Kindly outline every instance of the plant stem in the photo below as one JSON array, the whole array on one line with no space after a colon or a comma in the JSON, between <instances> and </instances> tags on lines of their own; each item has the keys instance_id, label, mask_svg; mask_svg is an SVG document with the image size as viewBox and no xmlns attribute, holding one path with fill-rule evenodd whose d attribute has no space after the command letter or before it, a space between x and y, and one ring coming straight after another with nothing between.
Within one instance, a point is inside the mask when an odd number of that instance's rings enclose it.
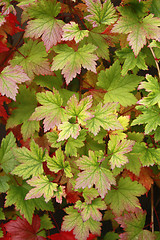
<instances>
[{"instance_id":1,"label":"plant stem","mask_svg":"<svg viewBox=\"0 0 160 240\"><path fill-rule=\"evenodd\" d=\"M153 234L154 230L154 195L153 184L151 187L151 219L152 227L151 225L152 232Z\"/></svg>"},{"instance_id":2,"label":"plant stem","mask_svg":"<svg viewBox=\"0 0 160 240\"><path fill-rule=\"evenodd\" d=\"M157 68L159 80L160 80L160 69L159 65L158 61L159 63L158 59L157 59L152 47L149 46L150 49L152 54L155 61L155 63Z\"/></svg>"}]
</instances>

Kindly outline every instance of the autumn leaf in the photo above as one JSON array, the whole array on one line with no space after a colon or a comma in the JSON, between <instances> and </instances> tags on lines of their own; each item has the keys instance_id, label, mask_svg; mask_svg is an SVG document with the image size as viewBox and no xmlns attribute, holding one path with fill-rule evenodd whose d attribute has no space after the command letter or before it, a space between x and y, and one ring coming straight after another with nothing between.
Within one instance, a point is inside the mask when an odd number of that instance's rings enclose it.
<instances>
[{"instance_id":1,"label":"autumn leaf","mask_svg":"<svg viewBox=\"0 0 160 240\"><path fill-rule=\"evenodd\" d=\"M1 95L7 95L5 96L12 98L10 99L16 100L16 96L18 92L18 86L17 84L24 82L31 80L30 79L26 74L22 68L22 67L17 65L13 67L14 66L10 65L6 67L5 67L1 73L0 74L0 91Z\"/></svg>"},{"instance_id":2,"label":"autumn leaf","mask_svg":"<svg viewBox=\"0 0 160 240\"><path fill-rule=\"evenodd\" d=\"M8 233L9 232L11 234L11 238L14 240L22 240L22 239L26 240L30 239L31 240L45 240L45 238L41 236L37 235L38 231L40 227L40 219L38 215L33 215L32 224L29 224L26 219L18 217L16 220L12 220L5 224L5 227Z\"/></svg>"},{"instance_id":3,"label":"autumn leaf","mask_svg":"<svg viewBox=\"0 0 160 240\"><path fill-rule=\"evenodd\" d=\"M58 233L48 236L49 239L54 240L76 240L75 236L73 232L73 230L71 231L62 231L59 233ZM96 236L96 235L90 233L88 238L85 240L94 240Z\"/></svg>"},{"instance_id":4,"label":"autumn leaf","mask_svg":"<svg viewBox=\"0 0 160 240\"><path fill-rule=\"evenodd\" d=\"M8 104L9 102L10 104L11 100L4 96L1 96L1 93L0 95L0 117L2 117L6 120L8 117L8 115L5 108L4 107L4 102Z\"/></svg>"},{"instance_id":5,"label":"autumn leaf","mask_svg":"<svg viewBox=\"0 0 160 240\"><path fill-rule=\"evenodd\" d=\"M84 189L86 187L91 188L95 183L95 187L98 191L101 197L104 198L106 194L111 187L111 184L115 184L115 180L111 171L102 166L100 161L104 158L104 156L102 152L98 151L97 152L89 151L89 157L87 156L83 156L78 160L76 162L77 166L83 171L78 174L77 182L76 183L75 188L82 188Z\"/></svg>"},{"instance_id":6,"label":"autumn leaf","mask_svg":"<svg viewBox=\"0 0 160 240\"><path fill-rule=\"evenodd\" d=\"M54 0L40 0L27 8L27 13L28 11L29 17L33 20L29 20L26 30L25 35L25 37L35 38L37 39L42 36L42 41L43 41L46 48L46 51L49 51L53 45L55 45L61 41L62 31L62 27L65 23L61 20L57 20L55 17L59 14L60 10L60 3L56 3L58 2Z\"/></svg>"},{"instance_id":7,"label":"autumn leaf","mask_svg":"<svg viewBox=\"0 0 160 240\"><path fill-rule=\"evenodd\" d=\"M79 50L75 51L74 50L74 49L65 44L61 45L58 45L53 48L53 50L58 54L53 59L51 70L58 70L58 69L62 70L62 74L64 75L67 85L76 77L77 73L80 74L81 70L81 67L83 67L94 72L96 72L96 62L95 62L98 58L93 52L95 51L97 47L91 44L84 45L83 47L77 49Z\"/></svg>"}]
</instances>

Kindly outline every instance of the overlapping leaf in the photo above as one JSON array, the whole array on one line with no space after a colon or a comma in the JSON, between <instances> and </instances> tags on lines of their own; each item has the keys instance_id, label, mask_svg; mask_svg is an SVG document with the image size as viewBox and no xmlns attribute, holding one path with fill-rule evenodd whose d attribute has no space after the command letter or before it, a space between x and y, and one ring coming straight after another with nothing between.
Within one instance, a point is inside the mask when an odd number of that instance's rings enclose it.
<instances>
[{"instance_id":1,"label":"overlapping leaf","mask_svg":"<svg viewBox=\"0 0 160 240\"><path fill-rule=\"evenodd\" d=\"M69 24L65 24L63 27L63 31L62 40L66 41L69 40L70 40L70 41L74 39L76 43L77 43L83 39L84 37L88 37L88 35L89 31L87 30L80 30L78 26L79 25L74 22L70 22Z\"/></svg>"},{"instance_id":2,"label":"overlapping leaf","mask_svg":"<svg viewBox=\"0 0 160 240\"><path fill-rule=\"evenodd\" d=\"M13 174L24 177L22 178L25 179L26 179L30 177L31 176L38 176L38 175L43 173L43 164L45 152L32 140L30 144L30 149L29 151L26 147L18 148L14 150L14 154L16 158L16 160L18 160L20 164L12 171L12 175Z\"/></svg>"},{"instance_id":3,"label":"overlapping leaf","mask_svg":"<svg viewBox=\"0 0 160 240\"><path fill-rule=\"evenodd\" d=\"M71 178L73 176L71 172L71 168L69 162L67 161L65 161L65 157L61 149L60 148L55 152L55 156L52 157L52 158L47 155L46 157L47 163L48 168L52 171L56 173L61 170L63 169L65 174L66 174L67 177Z\"/></svg>"},{"instance_id":4,"label":"overlapping leaf","mask_svg":"<svg viewBox=\"0 0 160 240\"><path fill-rule=\"evenodd\" d=\"M75 235L76 239L81 240L86 240L89 236L89 232L91 232L93 234L100 235L101 228L100 230L101 223L96 221L91 218L88 220L84 222L82 219L81 215L78 211L78 210L73 208L73 206L71 206L65 209L65 210L68 215L64 217L64 220L62 224L61 230L64 231L71 231L73 228L73 232Z\"/></svg>"},{"instance_id":5,"label":"overlapping leaf","mask_svg":"<svg viewBox=\"0 0 160 240\"><path fill-rule=\"evenodd\" d=\"M86 17L85 18L93 24L93 27L95 27L101 24L109 25L115 22L117 18L116 19L115 10L110 0L106 0L102 5L100 0L91 1L93 0L85 0L85 1L87 5L87 9L90 14Z\"/></svg>"},{"instance_id":6,"label":"overlapping leaf","mask_svg":"<svg viewBox=\"0 0 160 240\"><path fill-rule=\"evenodd\" d=\"M40 175L37 177L32 177L32 179L28 180L27 183L33 187L27 194L25 198L26 200L34 198L39 198L43 195L44 195L45 201L48 202L52 197L56 197L57 202L61 203L62 201L62 196L64 195L63 188L64 187L59 186L59 188L57 183L50 182L47 176Z\"/></svg>"},{"instance_id":7,"label":"overlapping leaf","mask_svg":"<svg viewBox=\"0 0 160 240\"><path fill-rule=\"evenodd\" d=\"M38 38L41 36L47 51L49 51L51 47L61 41L62 31L62 27L64 24L62 20L58 20L54 18L59 14L60 10L60 4L59 2L58 4L56 0L41 0L28 7L27 11L28 11L30 18L33 18L28 23L25 34L25 37Z\"/></svg>"},{"instance_id":8,"label":"overlapping leaf","mask_svg":"<svg viewBox=\"0 0 160 240\"><path fill-rule=\"evenodd\" d=\"M115 179L113 176L113 175L110 170L107 169L101 165L101 161L105 158L102 152L101 151L97 152L89 151L89 157L85 156L81 157L76 163L79 168L83 171L78 174L78 177L76 183L75 188L84 188L86 187L91 188L95 183L95 187L98 191L101 197L104 198L106 193L110 190L111 186L111 184L115 184Z\"/></svg>"},{"instance_id":9,"label":"overlapping leaf","mask_svg":"<svg viewBox=\"0 0 160 240\"><path fill-rule=\"evenodd\" d=\"M160 30L159 28L160 24L160 19L156 17L155 18L153 14L149 14L149 15L144 17L145 14L142 11L141 15L138 10L134 11L136 9L133 7L134 8L126 6L124 7L119 7L119 10L122 15L118 21L114 26L111 32L115 32L128 34L127 40L129 41L129 44L133 50L136 57L138 55L141 49L147 43L147 39L152 39L159 40ZM137 10L138 8L140 6L137 6ZM134 4L132 5L130 6L134 6ZM141 4L140 2L139 5Z\"/></svg>"},{"instance_id":10,"label":"overlapping leaf","mask_svg":"<svg viewBox=\"0 0 160 240\"><path fill-rule=\"evenodd\" d=\"M137 197L143 195L146 191L145 187L144 187L136 181L132 182L131 179L126 177L127 178L121 178L118 183L118 187L115 189L110 190L106 196L105 199L106 204L110 204L112 210L114 214L118 216L125 210L133 212L137 209L135 208L141 208L140 205L139 201Z\"/></svg>"},{"instance_id":11,"label":"overlapping leaf","mask_svg":"<svg viewBox=\"0 0 160 240\"><path fill-rule=\"evenodd\" d=\"M37 198L33 199L25 200L25 197L29 190L31 190L31 187L27 184L25 183L21 186L10 185L10 187L7 193L5 204L5 207L11 206L13 204L15 205L17 210L20 210L20 214L24 216L30 224L32 222L32 218L35 208L38 210L40 209L44 211L44 210L49 211L54 211L53 205L51 201L50 201L47 203L45 202L43 197L36 199Z\"/></svg>"},{"instance_id":12,"label":"overlapping leaf","mask_svg":"<svg viewBox=\"0 0 160 240\"><path fill-rule=\"evenodd\" d=\"M147 82L142 81L138 88L139 89L143 89L143 88L148 92L150 92L147 97L142 98L142 99L137 103L142 104L149 107L155 105L156 104L158 104L159 108L160 106L160 87L157 79L148 74L147 73L146 78Z\"/></svg>"},{"instance_id":13,"label":"overlapping leaf","mask_svg":"<svg viewBox=\"0 0 160 240\"><path fill-rule=\"evenodd\" d=\"M120 239L128 239L139 240L143 239L150 240L154 240L156 239L154 233L149 232L151 231L145 230L143 229L145 224L146 217L146 213L139 209L136 209L135 213L126 213L122 216L116 218L116 221L120 224L123 229L124 227L125 232L120 234Z\"/></svg>"},{"instance_id":14,"label":"overlapping leaf","mask_svg":"<svg viewBox=\"0 0 160 240\"><path fill-rule=\"evenodd\" d=\"M66 82L68 85L72 80L72 79L76 77L77 73L80 74L81 70L81 67L83 67L94 72L96 72L96 62L94 62L98 59L96 55L92 53L96 50L97 47L91 44L84 45L84 46L80 48L76 51L74 51L74 49L65 44L63 45L58 45L54 47L54 51L59 54L53 58L53 61L51 69L54 71L59 69L62 70L62 74L64 75Z\"/></svg>"},{"instance_id":15,"label":"overlapping leaf","mask_svg":"<svg viewBox=\"0 0 160 240\"><path fill-rule=\"evenodd\" d=\"M45 132L48 130L57 126L61 123L61 121L65 120L65 118L64 114L65 110L62 107L63 101L58 92L59 91L53 90L53 93L49 91L48 91L41 93L37 93L37 99L42 106L37 107L35 110L35 111L30 118L30 120L40 120L44 119L43 123L44 125L44 130Z\"/></svg>"},{"instance_id":16,"label":"overlapping leaf","mask_svg":"<svg viewBox=\"0 0 160 240\"><path fill-rule=\"evenodd\" d=\"M111 153L110 165L111 163L111 167L113 170L116 166L117 167L121 168L120 167L128 162L128 159L126 155L125 154L131 151L135 143L135 142L130 140L124 139L120 140L118 135L112 136L111 134L110 140L108 144L109 152L109 156Z\"/></svg>"},{"instance_id":17,"label":"overlapping leaf","mask_svg":"<svg viewBox=\"0 0 160 240\"><path fill-rule=\"evenodd\" d=\"M38 75L51 75L52 73L50 69L49 63L47 57L47 55L43 42L39 42L36 40L34 41L30 39L29 41L28 39L27 43L24 43L22 47L19 48L19 53L11 60L12 64L17 65L21 65L23 68L26 74L32 79L33 79L35 74Z\"/></svg>"},{"instance_id":18,"label":"overlapping leaf","mask_svg":"<svg viewBox=\"0 0 160 240\"><path fill-rule=\"evenodd\" d=\"M92 113L94 117L93 117L87 121L87 125L86 126L90 132L94 134L95 136L100 131L100 127L105 128L103 129L110 131L108 130L122 129L122 127L118 120L117 119L117 115L116 117L115 112L117 105L117 103L108 103L103 106L102 107L102 103L101 103L97 105L95 110Z\"/></svg>"},{"instance_id":19,"label":"overlapping leaf","mask_svg":"<svg viewBox=\"0 0 160 240\"><path fill-rule=\"evenodd\" d=\"M16 100L16 96L18 92L18 86L17 84L24 82L31 80L30 79L26 74L22 68L22 67L17 65L13 67L14 66L10 65L6 67L5 67L1 73L0 74L0 93L3 95L7 95L5 96L12 98L10 99Z\"/></svg>"},{"instance_id":20,"label":"overlapping leaf","mask_svg":"<svg viewBox=\"0 0 160 240\"><path fill-rule=\"evenodd\" d=\"M97 198L95 199L90 203L85 203L87 202L82 203L79 199L76 203L75 206L76 210L77 208L80 212L81 210L81 214L83 221L87 221L90 218L94 219L92 220L101 221L102 219L102 213L98 210L105 210L107 207L103 200L101 198Z\"/></svg>"},{"instance_id":21,"label":"overlapping leaf","mask_svg":"<svg viewBox=\"0 0 160 240\"><path fill-rule=\"evenodd\" d=\"M159 119L160 113L160 109L157 105L149 107L143 106L137 106L136 109L141 111L142 113L135 119L133 121L131 125L132 126L142 124L146 124L145 129L145 134L148 134L154 130L156 130L159 125L160 127L160 117Z\"/></svg>"},{"instance_id":22,"label":"overlapping leaf","mask_svg":"<svg viewBox=\"0 0 160 240\"><path fill-rule=\"evenodd\" d=\"M6 175L2 176L0 176L0 193L4 192L5 193L9 188L8 180L9 182L10 178Z\"/></svg>"},{"instance_id":23,"label":"overlapping leaf","mask_svg":"<svg viewBox=\"0 0 160 240\"><path fill-rule=\"evenodd\" d=\"M105 103L110 102L118 102L122 105L124 106L128 106L136 103L137 101L136 97L131 93L136 87L141 80L143 79L142 77L131 74L132 75L127 75L123 77L121 75L121 69L120 65L118 61L116 61L110 68L105 70L105 71L102 70L99 74L97 86L101 87L107 91L105 94L104 99Z\"/></svg>"}]
</instances>

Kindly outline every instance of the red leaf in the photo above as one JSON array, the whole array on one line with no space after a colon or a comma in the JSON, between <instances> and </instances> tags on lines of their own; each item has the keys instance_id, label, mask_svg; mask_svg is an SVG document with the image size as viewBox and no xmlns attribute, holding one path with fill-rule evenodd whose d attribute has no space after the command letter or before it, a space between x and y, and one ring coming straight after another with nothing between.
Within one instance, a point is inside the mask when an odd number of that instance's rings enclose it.
<instances>
[{"instance_id":1,"label":"red leaf","mask_svg":"<svg viewBox=\"0 0 160 240\"><path fill-rule=\"evenodd\" d=\"M23 31L25 31L18 26L17 27L16 24L18 25L20 23L18 22L16 16L11 13L6 17L6 22L4 23L3 28L5 31L6 32L12 36L13 35L18 32Z\"/></svg>"},{"instance_id":2,"label":"red leaf","mask_svg":"<svg viewBox=\"0 0 160 240\"><path fill-rule=\"evenodd\" d=\"M0 42L0 53L9 51L9 49L4 43Z\"/></svg>"},{"instance_id":3,"label":"red leaf","mask_svg":"<svg viewBox=\"0 0 160 240\"><path fill-rule=\"evenodd\" d=\"M11 100L4 96L1 96L1 93L0 96L0 117L2 117L6 120L8 117L7 113L3 105L4 102L8 103L7 104L11 102Z\"/></svg>"},{"instance_id":4,"label":"red leaf","mask_svg":"<svg viewBox=\"0 0 160 240\"><path fill-rule=\"evenodd\" d=\"M0 226L3 232L3 237L0 238L0 240L11 240L11 235L8 233L7 233L3 223L1 224L0 225Z\"/></svg>"},{"instance_id":5,"label":"red leaf","mask_svg":"<svg viewBox=\"0 0 160 240\"><path fill-rule=\"evenodd\" d=\"M11 239L14 240L45 240L45 238L41 236L38 236L37 233L40 227L40 219L38 215L34 215L32 221L32 225L29 224L26 219L22 219L19 217L15 220L11 220L11 221L5 224L5 229L6 227L7 232L11 234Z\"/></svg>"},{"instance_id":6,"label":"red leaf","mask_svg":"<svg viewBox=\"0 0 160 240\"><path fill-rule=\"evenodd\" d=\"M73 230L69 232L68 231L64 232L62 231L59 233L54 234L50 236L48 236L49 239L54 240L76 240L76 239L73 233ZM87 239L88 240L94 240L96 237L96 235L92 234L91 233Z\"/></svg>"}]
</instances>

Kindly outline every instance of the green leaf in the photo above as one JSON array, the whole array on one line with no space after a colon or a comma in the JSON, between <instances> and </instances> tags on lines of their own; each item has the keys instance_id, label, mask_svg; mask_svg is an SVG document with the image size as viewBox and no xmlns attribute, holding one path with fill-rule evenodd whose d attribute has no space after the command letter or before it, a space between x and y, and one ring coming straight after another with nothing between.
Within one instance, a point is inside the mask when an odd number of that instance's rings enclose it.
<instances>
[{"instance_id":1,"label":"green leaf","mask_svg":"<svg viewBox=\"0 0 160 240\"><path fill-rule=\"evenodd\" d=\"M21 131L24 141L25 141L32 136L34 136L32 135L36 132L39 132L39 127L40 129L39 122L35 121L24 121L23 125L22 123Z\"/></svg>"},{"instance_id":2,"label":"green leaf","mask_svg":"<svg viewBox=\"0 0 160 240\"><path fill-rule=\"evenodd\" d=\"M104 236L103 240L116 240L120 239L118 234L114 232L109 232Z\"/></svg>"},{"instance_id":3,"label":"green leaf","mask_svg":"<svg viewBox=\"0 0 160 240\"><path fill-rule=\"evenodd\" d=\"M64 111L64 110L62 107L63 101L59 94L57 90L56 91L54 88L53 93L50 91L43 92L41 93L37 93L37 98L38 102L43 106L40 106L35 109L35 112L31 115L30 120L40 120L44 119L43 123L44 125L44 130L45 132L48 130L57 126L61 123L61 121L65 120Z\"/></svg>"},{"instance_id":4,"label":"green leaf","mask_svg":"<svg viewBox=\"0 0 160 240\"><path fill-rule=\"evenodd\" d=\"M69 162L65 160L65 157L62 150L60 148L55 152L55 156L52 157L52 158L47 155L46 158L48 168L52 171L56 173L61 170L64 170L64 173L67 175L65 176L71 178L73 176L71 172L71 168Z\"/></svg>"},{"instance_id":5,"label":"green leaf","mask_svg":"<svg viewBox=\"0 0 160 240\"><path fill-rule=\"evenodd\" d=\"M42 36L42 41L43 41L47 51L49 51L52 46L55 45L61 41L62 33L62 27L65 23L61 20L58 20L54 18L59 14L60 10L60 4L59 2L58 4L56 0L41 0L31 5L27 8L27 12L28 12L31 19L28 23L25 33L25 37L35 38L37 39Z\"/></svg>"},{"instance_id":6,"label":"green leaf","mask_svg":"<svg viewBox=\"0 0 160 240\"><path fill-rule=\"evenodd\" d=\"M159 0L152 0L152 3L150 7L150 10L155 16L160 18L160 4Z\"/></svg>"},{"instance_id":7,"label":"green leaf","mask_svg":"<svg viewBox=\"0 0 160 240\"><path fill-rule=\"evenodd\" d=\"M11 179L6 175L2 176L0 176L0 193L3 193L1 192L5 193L9 188L9 184L7 182Z\"/></svg>"},{"instance_id":8,"label":"green leaf","mask_svg":"<svg viewBox=\"0 0 160 240\"><path fill-rule=\"evenodd\" d=\"M138 208L141 209L140 204L138 199L137 196L140 196L147 192L146 191L145 187L144 187L136 181L133 182L130 178L126 177L128 178L120 178L117 188L115 189L110 190L106 196L105 199L106 205L111 204L110 206L114 214L117 216L121 215L124 210L130 211L133 212Z\"/></svg>"},{"instance_id":9,"label":"green leaf","mask_svg":"<svg viewBox=\"0 0 160 240\"><path fill-rule=\"evenodd\" d=\"M44 153L45 153L42 148L38 148L40 147L32 140L30 144L30 150L29 150L25 147L15 149L14 152L16 158L19 162L20 164L12 171L12 175L13 174L24 177L22 178L25 179L26 179L30 177L31 176L38 176L38 175L43 173L43 162L45 161L44 158Z\"/></svg>"},{"instance_id":10,"label":"green leaf","mask_svg":"<svg viewBox=\"0 0 160 240\"><path fill-rule=\"evenodd\" d=\"M101 197L104 198L106 194L111 187L111 184L115 184L115 179L112 174L111 171L105 168L101 165L101 162L105 159L104 155L102 151L97 152L89 151L89 157L85 156L81 157L80 159L76 161L77 166L83 171L78 174L78 176L75 187L76 189L78 188L82 188L84 189L86 187L91 188L95 183L95 187L98 191Z\"/></svg>"},{"instance_id":11,"label":"green leaf","mask_svg":"<svg viewBox=\"0 0 160 240\"><path fill-rule=\"evenodd\" d=\"M117 121L117 116L115 115L115 111L117 107L117 103L108 103L103 106L102 107L102 103L99 103L96 107L94 111L92 111L93 117L87 121L87 125L86 126L89 131L95 135L100 131L100 127L105 128L103 129L110 131L108 130L122 129L122 127L118 120Z\"/></svg>"},{"instance_id":12,"label":"green leaf","mask_svg":"<svg viewBox=\"0 0 160 240\"><path fill-rule=\"evenodd\" d=\"M68 215L63 218L64 220L62 224L61 230L64 231L71 231L73 228L73 232L75 235L76 239L81 240L86 240L89 236L89 232L91 232L93 234L100 235L101 228L100 230L101 223L96 221L91 218L88 220L84 222L81 215L78 211L78 210L73 208L73 206L71 206L65 209L65 210Z\"/></svg>"},{"instance_id":13,"label":"green leaf","mask_svg":"<svg viewBox=\"0 0 160 240\"><path fill-rule=\"evenodd\" d=\"M24 183L22 186L18 186L10 185L10 189L8 190L5 203L5 207L11 206L13 204L15 205L17 210L20 210L21 215L25 215L24 216L31 225L32 221L32 218L35 208L38 210L40 209L44 211L44 210L49 211L54 211L53 205L51 201L50 201L47 203L45 202L43 197L37 199L33 199L25 200L25 197L28 192L31 188L28 184Z\"/></svg>"},{"instance_id":14,"label":"green leaf","mask_svg":"<svg viewBox=\"0 0 160 240\"><path fill-rule=\"evenodd\" d=\"M76 77L77 73L80 74L81 70L81 67L85 68L88 70L90 70L96 73L96 62L94 62L98 59L96 55L92 53L96 50L97 47L91 44L84 45L84 46L80 48L76 51L74 51L74 49L65 44L61 45L58 45L53 48L56 53L59 53L53 59L51 70L58 70L58 69L62 70L62 74L64 75L67 85L72 81L72 79Z\"/></svg>"},{"instance_id":15,"label":"green leaf","mask_svg":"<svg viewBox=\"0 0 160 240\"><path fill-rule=\"evenodd\" d=\"M24 43L22 47L19 48L19 52L21 53L17 53L15 57L11 60L11 63L15 65L19 65L22 66L26 74L32 79L33 79L35 74L37 75L41 74L46 75L51 75L52 73L50 69L49 63L47 59L47 55L43 42L39 42L36 40L34 41L30 39L26 42L28 43Z\"/></svg>"},{"instance_id":16,"label":"green leaf","mask_svg":"<svg viewBox=\"0 0 160 240\"><path fill-rule=\"evenodd\" d=\"M18 93L17 89L19 88L17 84L19 84L23 82L29 81L30 79L26 74L22 68L22 67L15 64L15 66L9 65L3 69L0 73L0 93L3 95L7 95L5 96L9 97L15 101L17 93ZM20 63L19 65L21 65Z\"/></svg>"},{"instance_id":17,"label":"green leaf","mask_svg":"<svg viewBox=\"0 0 160 240\"><path fill-rule=\"evenodd\" d=\"M50 182L47 176L40 175L37 177L32 177L32 179L28 180L27 183L33 187L27 194L25 198L25 200L31 199L34 198L40 198L43 194L46 202L47 202L53 197L55 197L56 193L58 190L58 184L56 183Z\"/></svg>"},{"instance_id":18,"label":"green leaf","mask_svg":"<svg viewBox=\"0 0 160 240\"><path fill-rule=\"evenodd\" d=\"M116 61L110 68L103 71L103 70L99 73L97 85L101 87L107 91L104 97L104 99L105 103L110 102L118 102L123 106L129 106L136 103L137 101L136 97L131 93L136 87L141 80L143 79L142 77L131 74L132 75L127 75L123 77L121 75L121 69L120 65L118 61Z\"/></svg>"},{"instance_id":19,"label":"green leaf","mask_svg":"<svg viewBox=\"0 0 160 240\"><path fill-rule=\"evenodd\" d=\"M51 90L53 90L53 88L57 89L61 89L62 84L63 84L61 72L60 70L54 72L55 75L51 76L47 75L42 76L44 75L35 76L34 80L33 80L36 84L41 86L42 87L46 87Z\"/></svg>"},{"instance_id":20,"label":"green leaf","mask_svg":"<svg viewBox=\"0 0 160 240\"><path fill-rule=\"evenodd\" d=\"M66 110L66 112L68 116L68 118L76 118L76 122L78 122L80 124L84 125L86 124L86 120L87 120L94 116L88 111L87 111L92 105L92 97L91 95L85 98L83 98L78 104L78 101L75 95L73 95L69 100L67 103Z\"/></svg>"},{"instance_id":21,"label":"green leaf","mask_svg":"<svg viewBox=\"0 0 160 240\"><path fill-rule=\"evenodd\" d=\"M58 133L55 131L51 132L47 132L46 135L48 140L51 145L49 145L53 148L58 148L66 142L64 141L59 141L61 142L56 141L58 140Z\"/></svg>"},{"instance_id":22,"label":"green leaf","mask_svg":"<svg viewBox=\"0 0 160 240\"><path fill-rule=\"evenodd\" d=\"M124 58L125 59L122 69L122 73L121 71L122 75L128 74L127 73L128 71L133 69L137 66L139 69L144 70L148 70L148 66L145 63L145 59L146 55L144 53L140 52L136 58L133 52L130 48L124 48L118 51L116 51L116 55L120 58Z\"/></svg>"},{"instance_id":23,"label":"green leaf","mask_svg":"<svg viewBox=\"0 0 160 240\"><path fill-rule=\"evenodd\" d=\"M86 138L86 132L83 128L80 132L79 136L75 139L71 137L70 136L66 143L65 148L65 152L66 156L75 156L76 158L77 154L78 148L80 148L84 146L84 142Z\"/></svg>"},{"instance_id":24,"label":"green leaf","mask_svg":"<svg viewBox=\"0 0 160 240\"><path fill-rule=\"evenodd\" d=\"M158 103L159 109L160 107L160 86L158 82L157 78L152 77L151 75L147 74L146 77L147 82L144 81L140 83L139 87L137 88L139 89L143 89L143 88L148 92L150 92L147 97L143 97L139 102L138 100L138 103L149 107L154 105Z\"/></svg>"},{"instance_id":25,"label":"green leaf","mask_svg":"<svg viewBox=\"0 0 160 240\"><path fill-rule=\"evenodd\" d=\"M149 107L143 106L137 106L136 109L141 111L142 113L136 119L135 118L131 124L131 126L143 124L146 124L145 129L145 134L148 134L154 130L156 130L159 125L160 127L160 119L159 117L160 113L160 109L157 105Z\"/></svg>"},{"instance_id":26,"label":"green leaf","mask_svg":"<svg viewBox=\"0 0 160 240\"><path fill-rule=\"evenodd\" d=\"M93 1L91 0L85 0L87 7L87 9L90 14L84 18L86 19L93 24L93 27L95 27L101 24L108 25L112 24L117 20L117 16L115 14L115 10L113 5L110 0L105 1L102 5L100 0Z\"/></svg>"},{"instance_id":27,"label":"green leaf","mask_svg":"<svg viewBox=\"0 0 160 240\"><path fill-rule=\"evenodd\" d=\"M107 207L103 200L101 198L97 198L93 200L91 201L93 202L89 203L84 202L82 203L79 199L76 203L74 207L79 210L81 211L82 220L85 221L86 221L90 218L94 219L92 220L101 221L102 219L102 213L98 210L105 210Z\"/></svg>"},{"instance_id":28,"label":"green leaf","mask_svg":"<svg viewBox=\"0 0 160 240\"><path fill-rule=\"evenodd\" d=\"M97 197L99 194L97 190L98 189L92 188L90 188L86 187L85 189L84 187L83 193L82 193L85 200L86 204L90 204L91 203L93 199L97 198Z\"/></svg>"},{"instance_id":29,"label":"green leaf","mask_svg":"<svg viewBox=\"0 0 160 240\"><path fill-rule=\"evenodd\" d=\"M48 230L53 228L53 226L52 222L50 218L47 214L45 214L39 218L42 220L40 221L41 223L40 231L42 229L44 229Z\"/></svg>"},{"instance_id":30,"label":"green leaf","mask_svg":"<svg viewBox=\"0 0 160 240\"><path fill-rule=\"evenodd\" d=\"M120 140L118 135L111 135L110 139L108 143L108 146L109 150L108 155L111 155L111 159L109 160L111 165L111 167L113 170L116 166L117 167L121 168L120 167L128 162L128 159L126 155L125 154L131 151L135 143L135 142L130 140L124 139Z\"/></svg>"},{"instance_id":31,"label":"green leaf","mask_svg":"<svg viewBox=\"0 0 160 240\"><path fill-rule=\"evenodd\" d=\"M127 154L127 157L129 161L125 166L126 169L133 173L137 176L139 176L139 175L141 168L141 163L138 157L138 153L132 153L135 151L133 151Z\"/></svg>"},{"instance_id":32,"label":"green leaf","mask_svg":"<svg viewBox=\"0 0 160 240\"><path fill-rule=\"evenodd\" d=\"M70 23L64 25L63 27L63 31L62 40L65 41L69 40L70 41L74 39L76 43L77 43L83 39L84 37L88 37L88 35L89 31L87 30L80 30L78 24L75 24L77 23L71 21Z\"/></svg>"},{"instance_id":33,"label":"green leaf","mask_svg":"<svg viewBox=\"0 0 160 240\"><path fill-rule=\"evenodd\" d=\"M136 209L135 213L126 213L122 216L116 218L116 220L121 226L124 230L125 232L120 234L121 239L131 239L135 240L138 239L155 240L155 234L147 230L143 230L145 223L146 217L146 213L139 209Z\"/></svg>"},{"instance_id":34,"label":"green leaf","mask_svg":"<svg viewBox=\"0 0 160 240\"><path fill-rule=\"evenodd\" d=\"M19 91L16 98L16 102L12 102L11 106L16 109L13 110L11 115L7 121L6 129L11 128L12 128L20 124L22 124L21 132L22 132L25 139L27 139L28 135L30 137L34 132L34 130L39 130L39 123L38 125L35 121L29 122L28 121L29 118L34 111L37 105L37 99L36 101L35 91L25 87L26 86L20 86ZM23 131L27 128L25 126L27 123L28 131L30 132ZM33 132L31 131L33 128Z\"/></svg>"},{"instance_id":35,"label":"green leaf","mask_svg":"<svg viewBox=\"0 0 160 240\"><path fill-rule=\"evenodd\" d=\"M153 16L155 15L151 14L150 14L142 19L143 18L140 19L137 15L132 13L132 15L130 11L125 11L125 15L123 10L122 16L114 26L112 30L112 32L116 32L126 34L128 34L127 40L129 41L129 44L133 50L133 51L136 57L138 55L141 49L147 43L147 39L154 39L158 41L159 40L160 28L159 30L160 23L160 19ZM123 7L119 8L119 11L122 12L122 8Z\"/></svg>"},{"instance_id":36,"label":"green leaf","mask_svg":"<svg viewBox=\"0 0 160 240\"><path fill-rule=\"evenodd\" d=\"M5 216L3 212L3 210L4 209L0 208L0 220L5 220Z\"/></svg>"},{"instance_id":37,"label":"green leaf","mask_svg":"<svg viewBox=\"0 0 160 240\"><path fill-rule=\"evenodd\" d=\"M17 164L18 162L16 160L14 154L13 156L13 152L16 147L16 140L12 132L10 132L2 141L0 151L0 163L1 167L4 171L4 172L8 173L12 171Z\"/></svg>"},{"instance_id":38,"label":"green leaf","mask_svg":"<svg viewBox=\"0 0 160 240\"><path fill-rule=\"evenodd\" d=\"M133 152L136 156L137 154L138 159L139 159L143 166L153 166L155 164L160 164L160 148L154 149L156 148L148 148L144 142L140 143L136 143L134 147L133 148L132 154Z\"/></svg>"},{"instance_id":39,"label":"green leaf","mask_svg":"<svg viewBox=\"0 0 160 240\"><path fill-rule=\"evenodd\" d=\"M62 141L69 138L70 136L75 139L77 139L78 135L79 136L81 128L80 128L79 124L67 122L64 122L58 126L58 129L62 131L59 134L59 136L58 141Z\"/></svg>"}]
</instances>

